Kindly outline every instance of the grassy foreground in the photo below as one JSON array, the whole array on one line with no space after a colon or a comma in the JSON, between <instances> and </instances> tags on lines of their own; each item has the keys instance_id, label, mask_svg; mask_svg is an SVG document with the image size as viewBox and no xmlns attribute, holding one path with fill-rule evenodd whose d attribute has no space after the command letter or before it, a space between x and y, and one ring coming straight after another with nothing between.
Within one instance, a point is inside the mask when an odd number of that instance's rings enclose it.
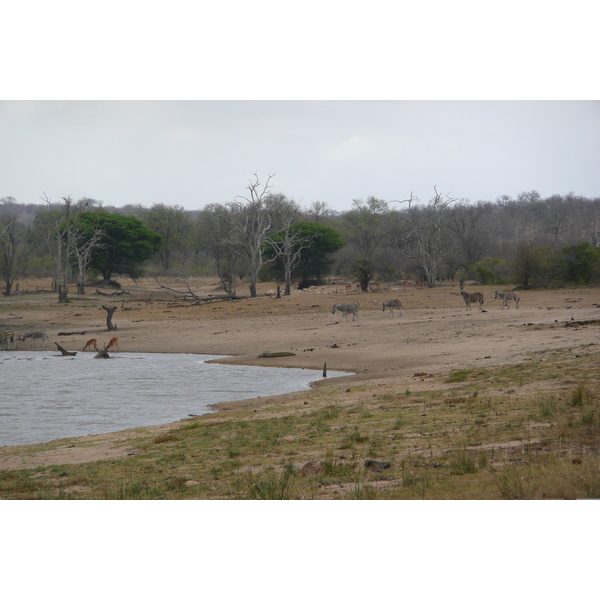
<instances>
[{"instance_id":1,"label":"grassy foreground","mask_svg":"<svg viewBox=\"0 0 600 600\"><path fill-rule=\"evenodd\" d=\"M517 365L472 368L429 377L437 389L421 392L395 388L392 380L340 384L335 389L316 389L296 397L296 402L266 406L258 410L228 411L183 421L158 434L141 429L125 443L134 449L127 458L29 469L0 471L0 499L487 499L600 498L600 353L596 345L534 353ZM74 438L53 444L86 444L85 438ZM39 452L38 447L20 451Z\"/></svg>"}]
</instances>

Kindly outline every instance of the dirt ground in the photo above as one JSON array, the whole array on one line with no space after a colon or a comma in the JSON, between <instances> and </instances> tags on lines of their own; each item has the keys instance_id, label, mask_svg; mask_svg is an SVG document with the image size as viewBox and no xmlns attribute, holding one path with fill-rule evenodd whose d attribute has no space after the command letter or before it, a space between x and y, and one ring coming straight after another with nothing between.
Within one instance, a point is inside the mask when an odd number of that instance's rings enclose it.
<instances>
[{"instance_id":1,"label":"dirt ground","mask_svg":"<svg viewBox=\"0 0 600 600\"><path fill-rule=\"evenodd\" d=\"M520 291L520 308L511 303L507 310L494 296L495 287L466 285L468 292L483 291L485 299L483 312L475 306L467 312L457 284L442 284L432 289L413 285L383 285L380 292L346 292L342 281L276 299L273 284L261 284L258 299L216 300L192 306L179 294L159 288L156 281L123 282L127 294L109 297L96 294L91 287L85 297L72 295L69 305L58 305L56 294L42 292L49 287L49 281L22 281L18 295L0 298L0 327L14 329L20 334L37 330L45 331L49 342L36 344L37 350L54 350L56 341L67 350L80 352L87 341L95 337L99 348L118 335L120 352L157 352L214 354L227 356L219 362L268 366L309 368L321 371L326 363L327 369L355 372L351 378L322 378L308 396L322 387L339 388L357 380L383 381L404 390L409 382L412 389L430 389L426 375L482 364L501 365L522 361L529 352L599 343L600 288ZM53 449L16 460L9 447L0 448L0 469L93 461L127 455L127 438L136 432L127 431L89 437L86 447ZM200 297L221 294L215 280L191 280L191 289ZM344 319L340 313L331 314L334 303L360 302L358 319ZM223 410L288 401L280 396L229 403L220 406ZM382 302L398 297L403 302L402 316L382 311ZM113 318L117 331L107 331L104 306L118 306ZM164 285L185 291L182 281L160 280ZM281 357L259 358L264 352L294 354ZM29 340L18 343L18 350L32 350Z\"/></svg>"}]
</instances>

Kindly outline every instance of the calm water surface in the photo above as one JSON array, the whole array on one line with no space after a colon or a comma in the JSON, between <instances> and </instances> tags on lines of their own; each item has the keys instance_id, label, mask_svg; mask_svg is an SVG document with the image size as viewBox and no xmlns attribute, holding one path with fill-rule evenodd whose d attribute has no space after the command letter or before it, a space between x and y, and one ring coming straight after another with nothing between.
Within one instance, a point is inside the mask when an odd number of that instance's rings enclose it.
<instances>
[{"instance_id":1,"label":"calm water surface","mask_svg":"<svg viewBox=\"0 0 600 600\"><path fill-rule=\"evenodd\" d=\"M220 402L280 394L307 389L310 382L321 379L322 372L311 370L206 364L219 356L180 354L130 353L114 354L109 360L93 359L94 353L79 354L75 357L63 357L53 352L19 352L0 353L0 446L44 442L62 438L104 433L171 422L190 416L213 412L210 405ZM328 371L329 378L350 373Z\"/></svg>"}]
</instances>

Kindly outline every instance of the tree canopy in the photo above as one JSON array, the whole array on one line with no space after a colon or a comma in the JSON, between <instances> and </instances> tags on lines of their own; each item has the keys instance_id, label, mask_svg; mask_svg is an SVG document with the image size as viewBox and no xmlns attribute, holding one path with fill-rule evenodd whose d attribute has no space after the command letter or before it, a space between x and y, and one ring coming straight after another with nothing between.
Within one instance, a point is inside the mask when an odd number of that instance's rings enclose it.
<instances>
[{"instance_id":1,"label":"tree canopy","mask_svg":"<svg viewBox=\"0 0 600 600\"><path fill-rule=\"evenodd\" d=\"M303 221L291 225L289 229L290 234L294 235L299 247L305 240L310 240L310 244L300 250L300 259L294 270L294 280L299 281L299 287L305 287L312 282L320 282L324 276L329 273L333 262L331 255L346 245L340 234L333 228L319 223ZM277 259L270 269L273 276L283 280L284 266L281 259ZM278 231L269 236L275 241L283 239L285 231ZM265 251L266 256L272 254L274 250L268 247Z\"/></svg>"},{"instance_id":2,"label":"tree canopy","mask_svg":"<svg viewBox=\"0 0 600 600\"><path fill-rule=\"evenodd\" d=\"M143 263L154 256L162 247L162 236L148 228L139 218L103 212L87 212L77 216L76 221L78 229L86 232L90 238L99 228L102 232L98 241L99 245L91 252L90 267L100 272L105 280L110 279L112 274L116 273L134 278L141 276Z\"/></svg>"}]
</instances>

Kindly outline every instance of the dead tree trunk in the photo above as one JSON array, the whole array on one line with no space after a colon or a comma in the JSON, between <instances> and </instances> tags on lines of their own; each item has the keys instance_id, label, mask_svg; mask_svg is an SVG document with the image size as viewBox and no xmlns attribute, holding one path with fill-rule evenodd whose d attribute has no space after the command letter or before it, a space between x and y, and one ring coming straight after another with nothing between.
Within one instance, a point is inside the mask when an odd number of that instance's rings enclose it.
<instances>
[{"instance_id":1,"label":"dead tree trunk","mask_svg":"<svg viewBox=\"0 0 600 600\"><path fill-rule=\"evenodd\" d=\"M116 324L112 324L112 319L114 312L119 308L116 306L110 306L102 305L102 308L107 311L107 330L109 331L116 330L117 328Z\"/></svg>"},{"instance_id":2,"label":"dead tree trunk","mask_svg":"<svg viewBox=\"0 0 600 600\"><path fill-rule=\"evenodd\" d=\"M55 344L63 356L74 356L78 353L75 351L68 351L56 342L55 343Z\"/></svg>"},{"instance_id":3,"label":"dead tree trunk","mask_svg":"<svg viewBox=\"0 0 600 600\"><path fill-rule=\"evenodd\" d=\"M105 350L107 349L105 349L98 351L98 353L93 357L96 359L106 359L110 358L108 352Z\"/></svg>"}]
</instances>

